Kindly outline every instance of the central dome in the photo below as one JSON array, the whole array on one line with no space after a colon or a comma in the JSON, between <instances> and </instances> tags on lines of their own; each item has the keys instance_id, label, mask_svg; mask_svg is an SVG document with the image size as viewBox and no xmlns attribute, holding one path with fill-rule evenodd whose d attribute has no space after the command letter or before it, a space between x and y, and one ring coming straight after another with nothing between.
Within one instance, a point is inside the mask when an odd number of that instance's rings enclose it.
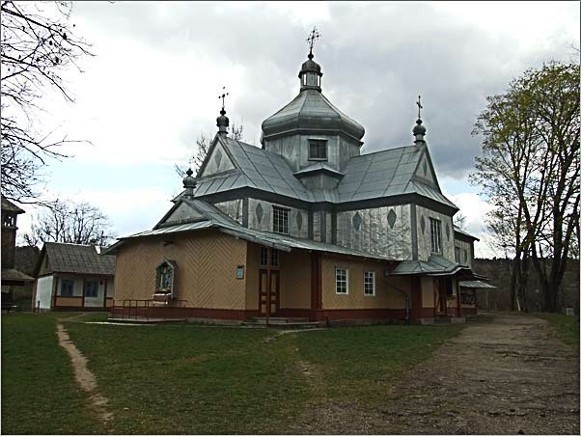
<instances>
[{"instance_id":1,"label":"central dome","mask_svg":"<svg viewBox=\"0 0 581 436\"><path fill-rule=\"evenodd\" d=\"M323 134L327 133L340 132L357 140L361 139L365 132L364 127L336 108L318 89L304 89L288 104L262 123L263 135L265 139L274 136L280 136L302 132L319 133Z\"/></svg>"}]
</instances>

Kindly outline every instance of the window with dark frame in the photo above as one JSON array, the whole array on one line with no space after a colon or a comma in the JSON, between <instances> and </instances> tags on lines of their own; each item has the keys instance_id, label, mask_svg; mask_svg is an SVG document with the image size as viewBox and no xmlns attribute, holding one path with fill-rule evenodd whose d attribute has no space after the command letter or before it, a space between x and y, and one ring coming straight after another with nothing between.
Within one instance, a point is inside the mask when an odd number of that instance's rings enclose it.
<instances>
[{"instance_id":1,"label":"window with dark frame","mask_svg":"<svg viewBox=\"0 0 581 436\"><path fill-rule=\"evenodd\" d=\"M365 271L364 274L364 295L367 296L375 296L375 272L373 271Z\"/></svg>"},{"instance_id":2,"label":"window with dark frame","mask_svg":"<svg viewBox=\"0 0 581 436\"><path fill-rule=\"evenodd\" d=\"M344 268L336 268L336 293L345 295L348 294L348 269Z\"/></svg>"},{"instance_id":3,"label":"window with dark frame","mask_svg":"<svg viewBox=\"0 0 581 436\"><path fill-rule=\"evenodd\" d=\"M457 263L461 263L461 257L460 255L461 251L460 247L455 247L455 260Z\"/></svg>"},{"instance_id":4,"label":"window with dark frame","mask_svg":"<svg viewBox=\"0 0 581 436\"><path fill-rule=\"evenodd\" d=\"M259 267L265 267L269 266L274 267L279 267L279 251L273 248L271 250L270 260L268 254L268 247L260 247L260 252Z\"/></svg>"},{"instance_id":5,"label":"window with dark frame","mask_svg":"<svg viewBox=\"0 0 581 436\"><path fill-rule=\"evenodd\" d=\"M61 281L60 292L60 296L65 297L72 297L74 294L74 280L68 279L64 279L62 280Z\"/></svg>"},{"instance_id":6,"label":"window with dark frame","mask_svg":"<svg viewBox=\"0 0 581 436\"><path fill-rule=\"evenodd\" d=\"M85 297L93 298L97 298L98 296L98 282L94 280L89 280L84 282L84 293Z\"/></svg>"},{"instance_id":7,"label":"window with dark frame","mask_svg":"<svg viewBox=\"0 0 581 436\"><path fill-rule=\"evenodd\" d=\"M318 160L327 161L328 157L327 156L327 140L309 139L309 160Z\"/></svg>"},{"instance_id":8,"label":"window with dark frame","mask_svg":"<svg viewBox=\"0 0 581 436\"><path fill-rule=\"evenodd\" d=\"M441 221L430 217L431 240L431 253L442 253L441 240Z\"/></svg>"},{"instance_id":9,"label":"window with dark frame","mask_svg":"<svg viewBox=\"0 0 581 436\"><path fill-rule=\"evenodd\" d=\"M273 206L273 231L276 233L289 234L289 209Z\"/></svg>"}]
</instances>

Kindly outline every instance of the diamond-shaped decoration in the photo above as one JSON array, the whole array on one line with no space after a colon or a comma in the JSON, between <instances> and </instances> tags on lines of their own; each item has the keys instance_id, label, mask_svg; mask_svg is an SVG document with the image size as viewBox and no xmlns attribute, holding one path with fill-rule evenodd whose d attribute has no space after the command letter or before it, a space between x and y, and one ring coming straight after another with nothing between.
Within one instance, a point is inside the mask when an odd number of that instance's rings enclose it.
<instances>
[{"instance_id":1,"label":"diamond-shaped decoration","mask_svg":"<svg viewBox=\"0 0 581 436\"><path fill-rule=\"evenodd\" d=\"M359 231L363 220L359 212L357 212L353 217L353 221L352 219L353 225L356 231Z\"/></svg>"},{"instance_id":2,"label":"diamond-shaped decoration","mask_svg":"<svg viewBox=\"0 0 581 436\"><path fill-rule=\"evenodd\" d=\"M423 235L425 232L425 219L423 215L422 214L420 221L420 225L422 233Z\"/></svg>"},{"instance_id":3,"label":"diamond-shaped decoration","mask_svg":"<svg viewBox=\"0 0 581 436\"><path fill-rule=\"evenodd\" d=\"M393 227L397 218L397 216L394 210L392 209L391 208L387 216L387 222L391 229L393 229Z\"/></svg>"},{"instance_id":4,"label":"diamond-shaped decoration","mask_svg":"<svg viewBox=\"0 0 581 436\"><path fill-rule=\"evenodd\" d=\"M446 223L446 233L447 239L449 242L450 238L450 228L449 223Z\"/></svg>"},{"instance_id":5,"label":"diamond-shaped decoration","mask_svg":"<svg viewBox=\"0 0 581 436\"><path fill-rule=\"evenodd\" d=\"M220 163L222 159L222 152L219 150L217 150L217 151L214 158L217 168L218 167L220 166Z\"/></svg>"},{"instance_id":6,"label":"diamond-shaped decoration","mask_svg":"<svg viewBox=\"0 0 581 436\"><path fill-rule=\"evenodd\" d=\"M263 209L260 202L258 204L255 209L255 211L258 222L259 223L261 222L263 215Z\"/></svg>"},{"instance_id":7,"label":"diamond-shaped decoration","mask_svg":"<svg viewBox=\"0 0 581 436\"><path fill-rule=\"evenodd\" d=\"M302 214L299 212L297 212L296 220L296 224L299 231L301 230L303 221Z\"/></svg>"},{"instance_id":8,"label":"diamond-shaped decoration","mask_svg":"<svg viewBox=\"0 0 581 436\"><path fill-rule=\"evenodd\" d=\"M423 171L424 175L427 175L427 163L424 159L423 166Z\"/></svg>"}]
</instances>

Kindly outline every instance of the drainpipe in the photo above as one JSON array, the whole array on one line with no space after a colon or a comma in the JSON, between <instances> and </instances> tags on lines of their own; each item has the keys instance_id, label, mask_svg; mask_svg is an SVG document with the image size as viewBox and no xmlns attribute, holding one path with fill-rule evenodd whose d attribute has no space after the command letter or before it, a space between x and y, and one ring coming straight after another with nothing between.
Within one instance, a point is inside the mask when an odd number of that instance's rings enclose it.
<instances>
[{"instance_id":1,"label":"drainpipe","mask_svg":"<svg viewBox=\"0 0 581 436\"><path fill-rule=\"evenodd\" d=\"M409 323L410 317L410 306L409 297L407 293L393 284L387 283L388 285L394 289L402 294L405 298L406 310L406 314L405 321Z\"/></svg>"}]
</instances>

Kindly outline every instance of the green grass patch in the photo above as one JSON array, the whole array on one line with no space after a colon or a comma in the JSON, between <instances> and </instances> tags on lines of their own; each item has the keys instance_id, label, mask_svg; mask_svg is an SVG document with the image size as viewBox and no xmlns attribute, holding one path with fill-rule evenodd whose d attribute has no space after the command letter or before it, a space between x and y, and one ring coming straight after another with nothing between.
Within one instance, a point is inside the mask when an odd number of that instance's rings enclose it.
<instances>
[{"instance_id":1,"label":"green grass patch","mask_svg":"<svg viewBox=\"0 0 581 436\"><path fill-rule=\"evenodd\" d=\"M190 324L137 326L82 323L86 320L101 321L100 316L94 314L81 317L71 316L64 324L71 338L89 360L89 368L96 374L99 392L108 398L114 417L106 429L87 414L90 410L82 393L75 388L68 358L56 343L54 315L13 316L3 321L3 336L10 337L8 347L4 341L2 346L3 364L2 408L4 429L9 433L94 433L109 432L121 434L279 434L289 432L307 409L328 401L374 404L386 398L390 386L416 364L429 357L445 340L459 334L462 326L377 326L338 328L281 335L270 341L264 340L276 334L278 330L199 326ZM8 373L23 371L22 360L28 361L30 367L27 373L9 380ZM29 380L33 376L45 383Z\"/></svg>"},{"instance_id":2,"label":"green grass patch","mask_svg":"<svg viewBox=\"0 0 581 436\"><path fill-rule=\"evenodd\" d=\"M579 317L575 316L569 316L562 314L547 313L543 314L537 315L547 320L554 329L556 330L557 334L562 341L568 345L579 351L580 345L580 330Z\"/></svg>"},{"instance_id":3,"label":"green grass patch","mask_svg":"<svg viewBox=\"0 0 581 436\"><path fill-rule=\"evenodd\" d=\"M58 344L56 333L56 318L62 314L41 315L37 314L11 314L2 316L1 350L2 358L1 391L2 434L32 434L103 433L104 429L89 411L87 395L77 388L68 354Z\"/></svg>"}]
</instances>

